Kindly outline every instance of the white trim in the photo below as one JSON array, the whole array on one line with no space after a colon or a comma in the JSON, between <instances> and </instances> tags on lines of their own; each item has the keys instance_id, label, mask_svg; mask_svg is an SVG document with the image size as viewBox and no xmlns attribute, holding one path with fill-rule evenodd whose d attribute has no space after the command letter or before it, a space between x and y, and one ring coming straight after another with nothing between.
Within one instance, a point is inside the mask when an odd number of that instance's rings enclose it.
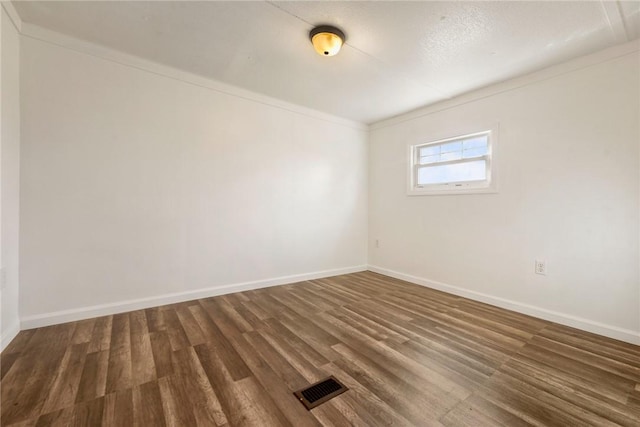
<instances>
[{"instance_id":1,"label":"white trim","mask_svg":"<svg viewBox=\"0 0 640 427\"><path fill-rule=\"evenodd\" d=\"M17 335L20 331L20 321L14 321L4 332L0 337L0 352L2 352Z\"/></svg>"},{"instance_id":2,"label":"white trim","mask_svg":"<svg viewBox=\"0 0 640 427\"><path fill-rule=\"evenodd\" d=\"M2 7L5 11L10 19L10 20L18 32L18 33L22 32L23 23L13 4L9 1L1 1Z\"/></svg>"},{"instance_id":3,"label":"white trim","mask_svg":"<svg viewBox=\"0 0 640 427\"><path fill-rule=\"evenodd\" d=\"M465 289L460 287L415 276L376 266L369 265L368 270L391 277L474 300L557 323L640 346L640 331L635 331L601 323L583 318L538 307L486 294Z\"/></svg>"},{"instance_id":4,"label":"white trim","mask_svg":"<svg viewBox=\"0 0 640 427\"><path fill-rule=\"evenodd\" d=\"M404 122L409 121L450 109L502 93L518 89L522 87L534 84L566 74L630 55L637 55L640 50L640 40L635 40L630 42L614 46L601 51L570 60L526 75L510 78L503 82L483 87L472 91L466 92L447 100L437 102L400 115L378 121L369 125L370 132L376 130L397 125Z\"/></svg>"},{"instance_id":5,"label":"white trim","mask_svg":"<svg viewBox=\"0 0 640 427\"><path fill-rule=\"evenodd\" d=\"M434 134L429 135L430 142L425 142L425 137L418 138L414 137L407 143L408 157L406 192L407 196L431 196L454 195L485 194L498 194L498 146L500 125L498 121L496 123L479 125L476 123L465 123L455 129L448 129L449 133L446 133L447 129ZM481 185L465 185L460 188L453 188L449 185L433 185L417 188L414 186L415 174L415 150L417 146L432 144L436 144L452 140L460 139L471 135L487 133L489 133L489 160L487 163L488 170L487 172L488 180L481 182ZM480 131L477 129L484 129Z\"/></svg>"},{"instance_id":6,"label":"white trim","mask_svg":"<svg viewBox=\"0 0 640 427\"><path fill-rule=\"evenodd\" d=\"M174 293L97 305L22 317L20 326L23 330L97 317L181 302L238 292L275 286L351 273L366 271L367 265L349 267L302 274L292 275L267 279L226 285Z\"/></svg>"},{"instance_id":7,"label":"white trim","mask_svg":"<svg viewBox=\"0 0 640 427\"><path fill-rule=\"evenodd\" d=\"M473 194L494 194L498 192L497 181L497 150L499 135L499 124L495 122L492 126L478 127L472 132L459 133L455 136L433 139L429 142L424 142L424 137L418 144L408 144L409 154L407 176L407 185L406 192L408 196L458 195ZM487 179L480 181L426 185L419 187L416 185L417 173L417 167L427 167L445 163L446 162L435 163L424 165L418 165L416 157L418 148L424 146L442 144L451 141L461 140L475 135L488 135L488 155L484 156L487 168L486 173ZM472 158L450 161L460 163L478 160L478 158ZM485 129L480 131L476 129Z\"/></svg>"},{"instance_id":8,"label":"white trim","mask_svg":"<svg viewBox=\"0 0 640 427\"><path fill-rule=\"evenodd\" d=\"M623 43L631 40L625 27L623 15L622 15L618 1L602 0L601 4L614 38L617 43Z\"/></svg>"},{"instance_id":9,"label":"white trim","mask_svg":"<svg viewBox=\"0 0 640 427\"><path fill-rule=\"evenodd\" d=\"M74 51L126 66L217 92L222 94L236 97L260 104L288 111L293 113L359 130L368 130L368 125L340 117L257 93L212 79L138 57L97 44L72 37L25 22L22 26L21 34L27 37Z\"/></svg>"},{"instance_id":10,"label":"white trim","mask_svg":"<svg viewBox=\"0 0 640 427\"><path fill-rule=\"evenodd\" d=\"M0 330L0 352L4 351L4 350L17 335L20 331L20 324L19 320L16 316L9 325L9 326ZM7 1L1 1L0 13L4 10L12 24L16 29L19 34L22 26L22 22L12 3ZM2 299L2 290L0 290L0 302ZM0 32L2 25L0 22ZM3 283L1 287L5 285L5 283Z\"/></svg>"}]
</instances>

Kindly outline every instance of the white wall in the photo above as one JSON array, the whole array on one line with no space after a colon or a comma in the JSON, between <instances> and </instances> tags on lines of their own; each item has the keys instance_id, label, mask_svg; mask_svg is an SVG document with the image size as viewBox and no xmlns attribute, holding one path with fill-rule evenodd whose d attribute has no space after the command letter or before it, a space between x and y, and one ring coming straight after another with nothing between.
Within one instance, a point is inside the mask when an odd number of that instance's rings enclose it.
<instances>
[{"instance_id":1,"label":"white wall","mask_svg":"<svg viewBox=\"0 0 640 427\"><path fill-rule=\"evenodd\" d=\"M19 273L18 269L19 189L20 135L19 54L19 34L2 6L1 9L1 77L0 82L1 104L1 144L0 151L1 191L0 204L1 208L0 235L1 252L0 263L4 271L4 286L0 293L1 307L0 324L0 350L2 350L19 331L18 282Z\"/></svg>"},{"instance_id":2,"label":"white wall","mask_svg":"<svg viewBox=\"0 0 640 427\"><path fill-rule=\"evenodd\" d=\"M369 262L377 271L640 344L639 207L640 83L639 56L636 43L632 52L617 57L616 50L601 55L614 57L572 72L560 67L556 76L544 75L517 85L503 85L481 93L373 125L370 138L369 239ZM498 195L406 196L407 144L432 140L447 134L453 136L468 125L481 130L499 121ZM534 260L539 257L548 260L548 276L534 275Z\"/></svg>"},{"instance_id":3,"label":"white wall","mask_svg":"<svg viewBox=\"0 0 640 427\"><path fill-rule=\"evenodd\" d=\"M146 71L133 59L111 61L99 58L106 51L72 42L83 54L29 37L22 37L21 297L23 328L120 310L363 268L367 255L367 133L362 127L242 91L216 90L194 78L183 81L173 73ZM369 265L377 271L640 344L640 125L637 43L632 54L605 54L603 61L573 61L579 65L509 83L372 125L369 141ZM499 194L407 197L406 192L406 144L474 126L482 127L500 122ZM548 260L549 275L533 275L533 260L538 257Z\"/></svg>"},{"instance_id":4,"label":"white wall","mask_svg":"<svg viewBox=\"0 0 640 427\"><path fill-rule=\"evenodd\" d=\"M173 299L183 299L365 268L367 221L367 128L342 120L310 115L297 107L251 100L64 48L28 37L22 37L22 66L21 269L21 313L25 327L94 315L101 312L129 308L127 300L150 306ZM256 281L245 286L224 287Z\"/></svg>"}]
</instances>

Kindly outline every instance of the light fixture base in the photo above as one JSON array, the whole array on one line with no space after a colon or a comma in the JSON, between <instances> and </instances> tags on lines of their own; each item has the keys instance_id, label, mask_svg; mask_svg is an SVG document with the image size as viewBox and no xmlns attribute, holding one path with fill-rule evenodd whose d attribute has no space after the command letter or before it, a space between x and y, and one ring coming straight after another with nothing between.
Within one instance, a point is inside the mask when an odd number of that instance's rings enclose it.
<instances>
[{"instance_id":1,"label":"light fixture base","mask_svg":"<svg viewBox=\"0 0 640 427\"><path fill-rule=\"evenodd\" d=\"M346 39L344 32L335 27L327 25L322 25L314 28L309 32L309 37L317 53L323 56L334 56L339 52Z\"/></svg>"}]
</instances>

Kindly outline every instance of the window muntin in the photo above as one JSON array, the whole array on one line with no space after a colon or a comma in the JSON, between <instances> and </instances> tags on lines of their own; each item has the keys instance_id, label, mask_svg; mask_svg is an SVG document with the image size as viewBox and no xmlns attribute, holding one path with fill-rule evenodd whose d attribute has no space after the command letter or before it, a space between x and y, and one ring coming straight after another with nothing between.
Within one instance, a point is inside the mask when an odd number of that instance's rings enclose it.
<instances>
[{"instance_id":1,"label":"window muntin","mask_svg":"<svg viewBox=\"0 0 640 427\"><path fill-rule=\"evenodd\" d=\"M411 166L409 194L441 194L446 191L455 192L482 192L482 190L492 189L492 152L493 140L492 131L485 131L416 145L411 147Z\"/></svg>"}]
</instances>

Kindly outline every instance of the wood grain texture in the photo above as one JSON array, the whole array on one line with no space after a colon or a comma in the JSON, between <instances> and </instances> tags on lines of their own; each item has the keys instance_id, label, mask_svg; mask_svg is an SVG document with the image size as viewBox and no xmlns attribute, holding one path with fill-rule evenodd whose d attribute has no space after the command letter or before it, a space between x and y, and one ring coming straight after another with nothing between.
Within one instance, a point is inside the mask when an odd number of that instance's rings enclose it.
<instances>
[{"instance_id":1,"label":"wood grain texture","mask_svg":"<svg viewBox=\"0 0 640 427\"><path fill-rule=\"evenodd\" d=\"M0 425L7 426L344 426L640 426L640 347L635 346L418 286L370 272L364 272L192 301L21 332L1 355ZM349 387L349 391L308 412L291 393L296 390L332 374Z\"/></svg>"}]
</instances>

